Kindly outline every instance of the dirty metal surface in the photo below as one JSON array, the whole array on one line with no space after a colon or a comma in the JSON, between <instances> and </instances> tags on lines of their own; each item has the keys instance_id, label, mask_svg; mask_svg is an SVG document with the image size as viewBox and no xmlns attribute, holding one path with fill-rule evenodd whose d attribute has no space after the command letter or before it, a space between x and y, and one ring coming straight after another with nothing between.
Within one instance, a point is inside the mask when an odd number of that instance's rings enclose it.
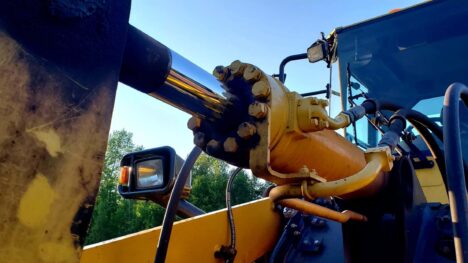
<instances>
[{"instance_id":1,"label":"dirty metal surface","mask_svg":"<svg viewBox=\"0 0 468 263\"><path fill-rule=\"evenodd\" d=\"M98 186L107 140L128 22L130 1L82 1L74 7L74 1L37 1L33 0L17 1L11 0L0 3L0 190L0 262L78 262L91 215Z\"/></svg>"}]
</instances>

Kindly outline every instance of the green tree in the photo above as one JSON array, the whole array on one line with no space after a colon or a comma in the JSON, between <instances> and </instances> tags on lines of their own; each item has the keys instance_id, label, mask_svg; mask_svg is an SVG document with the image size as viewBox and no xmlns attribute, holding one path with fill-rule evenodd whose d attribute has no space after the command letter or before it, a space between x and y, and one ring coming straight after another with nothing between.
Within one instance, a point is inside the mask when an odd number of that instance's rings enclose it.
<instances>
[{"instance_id":1,"label":"green tree","mask_svg":"<svg viewBox=\"0 0 468 263\"><path fill-rule=\"evenodd\" d=\"M161 224L164 213L164 208L150 202L137 202L133 200L124 199L118 194L117 185L120 168L120 161L125 154L143 149L143 147L135 145L132 140L132 133L124 130L112 132L109 138L101 179L99 191L96 201L91 224L86 240L86 244L90 244L146 229Z\"/></svg>"},{"instance_id":2,"label":"green tree","mask_svg":"<svg viewBox=\"0 0 468 263\"><path fill-rule=\"evenodd\" d=\"M132 140L132 133L124 130L112 132L109 138L98 195L96 201L91 224L85 244L91 244L150 228L161 224L164 216L164 208L151 202L140 201L124 199L118 194L117 185L120 168L120 161L125 154L143 149L143 147L135 145ZM228 178L233 169L224 162L206 155L202 154L194 166L192 172L192 191L189 201L207 212L225 208L225 189ZM259 198L267 185L256 178L242 171L235 179L232 191L232 204L244 203Z\"/></svg>"},{"instance_id":3,"label":"green tree","mask_svg":"<svg viewBox=\"0 0 468 263\"><path fill-rule=\"evenodd\" d=\"M192 192L189 199L193 204L208 212L220 209L225 208L225 191L227 182L233 168L231 168L224 162L204 154L202 154L197 161L192 171ZM234 205L254 200L260 198L263 192L269 185L253 176L249 175L244 171L241 171L236 177L233 183L232 194L232 202Z\"/></svg>"}]
</instances>

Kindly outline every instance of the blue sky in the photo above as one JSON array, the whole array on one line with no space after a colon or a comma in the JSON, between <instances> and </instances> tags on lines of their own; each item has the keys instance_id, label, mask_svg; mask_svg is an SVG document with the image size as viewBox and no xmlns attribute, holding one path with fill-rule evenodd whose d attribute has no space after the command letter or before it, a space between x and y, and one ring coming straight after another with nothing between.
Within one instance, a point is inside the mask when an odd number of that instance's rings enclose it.
<instances>
[{"instance_id":1,"label":"blue sky","mask_svg":"<svg viewBox=\"0 0 468 263\"><path fill-rule=\"evenodd\" d=\"M277 73L279 64L285 56L304 52L320 36L320 32L327 34L337 27L344 26L384 14L393 9L411 6L422 1L404 0L360 0L356 1L334 0L323 1L315 0L292 0L288 1L270 0L207 1L183 0L160 1L150 0L133 0L130 23L156 39L209 72L217 65L228 65L236 59L254 64L269 74ZM193 146L191 131L187 129L186 122L190 116L147 95L119 83L112 121L111 130L125 129L134 133L134 142L147 148L169 145L173 147L181 157L185 157ZM328 70L323 62L312 64L305 62L290 63L286 68L288 75L286 85L291 90L305 92L323 89L328 80ZM338 109L338 99L334 99L334 105L337 113ZM333 88L338 89L338 84L335 80Z\"/></svg>"}]
</instances>

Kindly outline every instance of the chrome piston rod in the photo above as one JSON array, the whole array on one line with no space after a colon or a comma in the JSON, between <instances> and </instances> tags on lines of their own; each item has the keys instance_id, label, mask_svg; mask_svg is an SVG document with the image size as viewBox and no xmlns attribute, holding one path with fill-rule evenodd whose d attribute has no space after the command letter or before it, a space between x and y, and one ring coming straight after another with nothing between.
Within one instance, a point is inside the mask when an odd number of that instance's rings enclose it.
<instances>
[{"instance_id":1,"label":"chrome piston rod","mask_svg":"<svg viewBox=\"0 0 468 263\"><path fill-rule=\"evenodd\" d=\"M214 120L219 119L227 106L228 102L223 93L224 89L222 84L213 76L183 57L131 25L129 25L126 48L124 56L119 80L123 83L131 87L148 94L188 113L206 119Z\"/></svg>"}]
</instances>

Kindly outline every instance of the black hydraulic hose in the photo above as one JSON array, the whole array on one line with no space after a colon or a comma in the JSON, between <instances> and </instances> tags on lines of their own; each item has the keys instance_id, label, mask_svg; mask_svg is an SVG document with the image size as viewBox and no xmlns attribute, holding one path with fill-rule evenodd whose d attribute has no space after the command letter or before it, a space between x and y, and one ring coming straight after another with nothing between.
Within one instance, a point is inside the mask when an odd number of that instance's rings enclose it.
<instances>
[{"instance_id":1,"label":"black hydraulic hose","mask_svg":"<svg viewBox=\"0 0 468 263\"><path fill-rule=\"evenodd\" d=\"M380 102L380 108L381 110L385 110L396 111L404 109L405 111L405 118L406 118L411 122L416 121L427 127L430 131L432 131L437 138L442 141L443 141L443 132L442 128L433 121L431 120L425 115L417 111L409 109L405 109L403 107L393 103L387 102Z\"/></svg>"},{"instance_id":2,"label":"black hydraulic hose","mask_svg":"<svg viewBox=\"0 0 468 263\"><path fill-rule=\"evenodd\" d=\"M178 207L184 187L189 176L192 168L195 162L202 151L200 147L194 147L187 158L182 167L177 177L172 191L167 205L163 221L162 229L160 235L155 258L154 263L164 263L167 254L168 246L172 230L174 220Z\"/></svg>"},{"instance_id":3,"label":"black hydraulic hose","mask_svg":"<svg viewBox=\"0 0 468 263\"><path fill-rule=\"evenodd\" d=\"M387 146L392 150L397 146L399 142L402 135L402 133L406 126L406 119L396 113L390 118L390 123L388 131L385 132L378 144L378 147L382 147Z\"/></svg>"},{"instance_id":4,"label":"black hydraulic hose","mask_svg":"<svg viewBox=\"0 0 468 263\"><path fill-rule=\"evenodd\" d=\"M442 128L428 118L423 114L413 110L403 109L399 109L396 113L405 118L420 132L423 138L435 156L436 161L439 167L445 185L447 185L447 181L445 169L445 159L443 151L441 150L434 138L428 131L429 130L433 131L433 133L439 140L443 141L443 133Z\"/></svg>"},{"instance_id":5,"label":"black hydraulic hose","mask_svg":"<svg viewBox=\"0 0 468 263\"><path fill-rule=\"evenodd\" d=\"M228 221L230 229L230 248L235 250L236 246L236 240L235 227L231 203L231 195L232 185L234 180L237 175L237 174L243 169L239 167L234 170L230 176L227 183L226 190L226 204L228 217Z\"/></svg>"},{"instance_id":6,"label":"black hydraulic hose","mask_svg":"<svg viewBox=\"0 0 468 263\"><path fill-rule=\"evenodd\" d=\"M349 109L345 111L343 111L343 113L349 116L351 122L355 122L368 114L375 114L379 109L379 105L377 101L373 99L366 99L362 104L354 106Z\"/></svg>"},{"instance_id":7,"label":"black hydraulic hose","mask_svg":"<svg viewBox=\"0 0 468 263\"><path fill-rule=\"evenodd\" d=\"M445 159L447 175L447 183L449 194L449 201L452 219L456 257L457 262L468 262L468 205L467 190L465 182L465 178L461 143L459 111L459 101L461 97L467 107L468 105L468 88L464 85L459 83L455 83L450 85L445 94L443 112L443 127L444 139Z\"/></svg>"},{"instance_id":8,"label":"black hydraulic hose","mask_svg":"<svg viewBox=\"0 0 468 263\"><path fill-rule=\"evenodd\" d=\"M409 109L405 109L401 106L390 102L380 101L380 109L383 110L396 111L404 109L405 117L415 128L419 122L419 126L423 126L432 132L440 141L444 142L443 133L443 129L433 121L423 114L417 111ZM438 165L440 170L443 177L444 183L446 183L446 176L445 163L440 160L445 160L444 155L437 142L433 139L431 139L430 133L425 134L421 133L422 137L429 143L429 147L433 150ZM465 162L463 162L464 171L468 173L468 164ZM466 178L466 182L468 183L468 178Z\"/></svg>"},{"instance_id":9,"label":"black hydraulic hose","mask_svg":"<svg viewBox=\"0 0 468 263\"><path fill-rule=\"evenodd\" d=\"M307 53L301 53L303 54L298 54L289 56L284 59L283 60L280 64L279 71L279 80L283 83L285 82L285 78L284 69L287 63L288 63L292 61L306 59L308 58Z\"/></svg>"}]
</instances>

